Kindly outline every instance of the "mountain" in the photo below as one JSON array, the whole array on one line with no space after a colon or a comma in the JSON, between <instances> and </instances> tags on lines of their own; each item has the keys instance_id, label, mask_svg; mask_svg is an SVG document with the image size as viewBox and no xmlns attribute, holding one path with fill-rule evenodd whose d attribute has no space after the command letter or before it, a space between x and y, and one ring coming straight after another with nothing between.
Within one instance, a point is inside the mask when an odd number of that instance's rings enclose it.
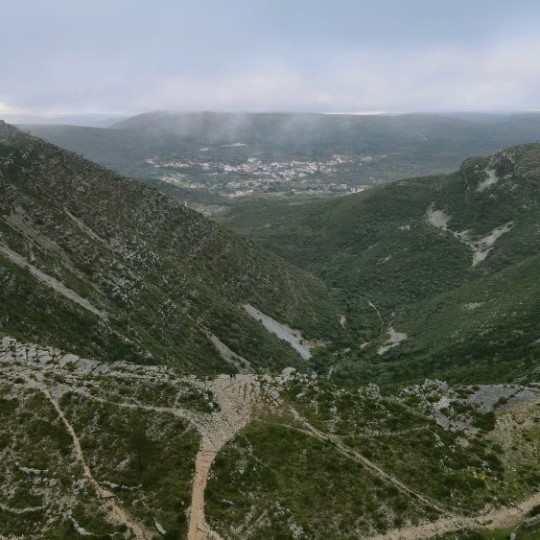
<instances>
[{"instance_id":1,"label":"mountain","mask_svg":"<svg viewBox=\"0 0 540 540\"><path fill-rule=\"evenodd\" d=\"M472 155L487 155L507 146L540 140L540 115L535 113L502 115L488 114L437 115L429 114L382 115L378 116L275 113L232 114L220 113L175 113L155 112L136 116L117 123L109 129L87 128L68 126L23 126L28 131L122 173L139 177L191 204L217 207L232 205L238 198L290 196L296 194L304 197L341 195L404 177L444 173L454 171L464 159Z\"/></svg>"},{"instance_id":2,"label":"mountain","mask_svg":"<svg viewBox=\"0 0 540 540\"><path fill-rule=\"evenodd\" d=\"M491 540L496 535L523 540L538 537L540 392L534 353L523 365L515 358L537 333L537 274L539 145L513 148L491 157L468 160L455 175L405 181L342 198L305 205L269 205L253 215L253 204L228 220L297 263L292 265L161 193L2 123L0 135L0 538L32 537L59 540L88 537L134 539L367 539ZM512 384L454 384L422 378L437 371L455 379L512 380ZM389 393L389 381L401 388Z\"/></svg>"},{"instance_id":3,"label":"mountain","mask_svg":"<svg viewBox=\"0 0 540 540\"><path fill-rule=\"evenodd\" d=\"M350 379L404 384L428 377L438 377L454 381L485 382L504 382L536 373L540 364L539 334L540 330L539 289L536 273L540 259L540 144L531 144L509 148L491 156L469 159L453 174L403 180L347 197L301 205L272 201L253 201L238 205L222 217L224 223L297 265L319 276L350 299L346 318L354 319L356 307L369 305L380 317L379 326L359 335L358 343L336 351L333 358L321 359L321 366L335 365L334 376Z\"/></svg>"},{"instance_id":4,"label":"mountain","mask_svg":"<svg viewBox=\"0 0 540 540\"><path fill-rule=\"evenodd\" d=\"M242 306L251 304L264 314L303 332L307 339L326 340L342 331L339 322L341 310L324 283L202 217L197 213L141 183L120 176L42 140L30 136L6 124L0 124L0 332L24 339L59 347L101 360L128 359L136 362L166 364L191 373L284 368L289 365L300 366L303 361L293 348L263 328Z\"/></svg>"},{"instance_id":5,"label":"mountain","mask_svg":"<svg viewBox=\"0 0 540 540\"><path fill-rule=\"evenodd\" d=\"M377 382L389 385L413 383L429 377L472 382L503 382L532 374L538 365L538 331L537 286L534 276L538 246L538 145L514 147L490 156L466 160L457 173L404 180L345 197L302 204L262 199L236 205L223 221L280 256L272 257L186 208L137 183L126 180L16 131L5 141L5 167L10 167L10 186L3 200L2 234L10 255L5 265L18 274L17 288L3 294L12 312L2 323L12 334L39 342L44 334L52 345L74 348L89 356L145 358L188 366L223 365L215 352L219 342L256 367L298 365L296 352L260 327L241 306L248 304L257 308L250 313L261 320L266 316L302 331L312 343L310 365L343 381ZM90 303L97 314L75 302L80 319L64 315L45 316L44 304L19 306L32 288L38 271L45 272L41 284L52 277ZM244 117L229 140L242 131L271 138L287 115L259 116L255 124ZM145 131L159 131L165 121L160 115L136 118L109 133L133 130L143 139ZM206 118L203 134L229 124L231 119L209 114L192 116L197 126ZM68 319L69 333L56 332ZM53 294L50 286L43 285L44 298ZM19 270L29 263L30 275Z\"/></svg>"}]
</instances>

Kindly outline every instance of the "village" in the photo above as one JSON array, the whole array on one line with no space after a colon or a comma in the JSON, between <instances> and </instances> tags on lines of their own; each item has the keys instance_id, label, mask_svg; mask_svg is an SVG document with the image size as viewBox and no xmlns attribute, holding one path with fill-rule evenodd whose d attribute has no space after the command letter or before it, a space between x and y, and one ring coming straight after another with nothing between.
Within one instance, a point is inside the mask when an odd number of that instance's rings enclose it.
<instances>
[{"instance_id":1,"label":"village","mask_svg":"<svg viewBox=\"0 0 540 540\"><path fill-rule=\"evenodd\" d=\"M245 197L265 193L279 193L283 192L311 194L342 194L360 192L371 186L350 181L356 169L386 156L361 155L354 158L336 154L326 161L311 160L265 161L253 156L239 163L224 162L220 160L212 161L200 161L196 159L161 159L157 157L145 159L145 163L158 171L157 177L162 181L190 190L210 191L231 198ZM369 178L374 184L376 178ZM206 147L199 151L209 151Z\"/></svg>"}]
</instances>

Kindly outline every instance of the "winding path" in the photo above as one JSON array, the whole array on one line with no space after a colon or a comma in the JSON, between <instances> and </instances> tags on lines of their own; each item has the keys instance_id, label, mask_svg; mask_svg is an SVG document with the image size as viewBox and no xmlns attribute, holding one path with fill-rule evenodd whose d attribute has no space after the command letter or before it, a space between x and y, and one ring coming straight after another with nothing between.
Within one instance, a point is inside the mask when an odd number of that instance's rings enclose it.
<instances>
[{"instance_id":1,"label":"winding path","mask_svg":"<svg viewBox=\"0 0 540 540\"><path fill-rule=\"evenodd\" d=\"M426 540L438 535L467 528L487 528L491 529L512 527L525 517L532 509L540 504L540 493L536 493L529 498L514 506L495 509L486 514L477 516L451 515L432 522L428 522L415 526L401 528L363 539L366 540ZM343 444L337 437L321 432L313 426L293 408L291 408L293 415L305 428L305 432L310 434L316 438L333 443L338 451L350 459L362 464L372 472L381 478L395 485L400 491L413 497L424 503L425 505L442 513L447 514L445 510L419 493L414 491L354 450Z\"/></svg>"},{"instance_id":2,"label":"winding path","mask_svg":"<svg viewBox=\"0 0 540 540\"><path fill-rule=\"evenodd\" d=\"M52 405L55 409L59 417L64 424L66 429L71 437L75 455L80 464L83 469L83 475L90 483L96 492L99 498L108 501L110 505L112 514L117 522L126 526L132 531L137 540L144 540L152 537L152 534L144 530L142 526L130 519L126 512L116 502L112 493L101 486L92 474L86 462L80 442L75 432L73 427L64 414L58 403L52 396L50 392L46 386L42 384L36 384L37 387Z\"/></svg>"},{"instance_id":3,"label":"winding path","mask_svg":"<svg viewBox=\"0 0 540 540\"><path fill-rule=\"evenodd\" d=\"M320 440L330 442L335 446L340 453L353 460L361 464L371 472L380 478L392 484L402 492L422 502L426 506L443 514L447 512L437 504L421 494L408 487L395 477L387 473L378 466L353 449L343 444L338 437L323 433L313 426L292 407L291 410L296 419L301 422L314 437Z\"/></svg>"},{"instance_id":4,"label":"winding path","mask_svg":"<svg viewBox=\"0 0 540 540\"><path fill-rule=\"evenodd\" d=\"M373 536L364 540L424 540L429 539L436 535L456 531L467 528L487 528L491 529L512 527L536 506L540 504L540 493L537 493L514 507L502 507L484 515L472 517L460 516L458 515L423 524L416 526L397 529L384 534Z\"/></svg>"},{"instance_id":5,"label":"winding path","mask_svg":"<svg viewBox=\"0 0 540 540\"><path fill-rule=\"evenodd\" d=\"M208 415L173 407L157 407L136 403L114 403L118 407L141 408L163 414L171 414L189 421L202 437L197 455L192 486L192 499L189 518L188 540L222 540L221 536L211 529L205 518L205 490L209 473L216 455L250 421L255 405L259 399L271 400L276 398L269 387L261 388L262 383L256 375L244 374L233 379L223 375L208 383L197 381L195 386L204 387L211 391L220 409ZM292 413L302 427L293 427L319 439L331 442L339 453L361 464L380 478L395 485L401 492L414 498L444 515L440 519L393 530L367 538L362 540L426 540L438 535L466 528L507 528L517 525L535 506L540 505L540 493L536 493L515 506L495 509L483 515L471 516L449 514L435 502L415 491L342 442L338 437L319 431L293 408ZM56 363L43 364L39 362L39 354L28 355L23 349L14 348L12 353L1 355L3 374L14 380L13 386L24 386L40 391L52 405L70 436L74 454L83 471L83 475L94 489L99 499L105 503L114 521L127 526L137 540L144 540L153 537L153 533L131 518L127 512L116 502L114 495L96 480L87 464L78 436L61 408L59 401L60 396L68 392L73 392L95 401L110 402L71 384L61 384L51 387L43 382L42 377L34 377L39 371L64 374L64 367ZM3 511L21 514L33 512L39 508L14 509L0 504ZM111 377L134 378L136 374L109 373ZM70 373L70 377L79 377L78 373ZM20 362L13 361L20 356ZM14 382L18 378L25 381Z\"/></svg>"}]
</instances>

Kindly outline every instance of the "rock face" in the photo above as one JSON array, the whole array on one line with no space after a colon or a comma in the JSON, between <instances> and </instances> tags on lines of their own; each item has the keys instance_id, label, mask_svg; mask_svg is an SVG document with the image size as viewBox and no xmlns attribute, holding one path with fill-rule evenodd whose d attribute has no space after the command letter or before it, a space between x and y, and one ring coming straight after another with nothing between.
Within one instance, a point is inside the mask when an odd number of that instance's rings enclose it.
<instances>
[{"instance_id":1,"label":"rock face","mask_svg":"<svg viewBox=\"0 0 540 540\"><path fill-rule=\"evenodd\" d=\"M265 254L246 241L227 232L190 209L137 182L119 176L79 157L21 132L6 124L0 125L0 299L3 308L0 317L0 331L77 351L83 355L112 360L122 359L173 364L195 373L236 369L220 356L208 335L214 335L235 354L249 359L253 367L282 367L300 362L297 352L258 326L239 306L243 303L253 303L280 321L322 338L338 329L338 310L322 283L273 256Z\"/></svg>"}]
</instances>

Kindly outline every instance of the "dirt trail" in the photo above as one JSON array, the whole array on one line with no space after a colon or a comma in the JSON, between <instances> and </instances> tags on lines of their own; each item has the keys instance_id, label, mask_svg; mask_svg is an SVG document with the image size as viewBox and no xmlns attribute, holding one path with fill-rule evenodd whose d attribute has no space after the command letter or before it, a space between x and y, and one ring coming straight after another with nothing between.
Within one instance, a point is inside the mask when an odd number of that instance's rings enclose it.
<instances>
[{"instance_id":1,"label":"dirt trail","mask_svg":"<svg viewBox=\"0 0 540 540\"><path fill-rule=\"evenodd\" d=\"M193 484L188 536L188 540L222 540L220 536L210 528L205 519L204 510L204 493L209 473L214 459L221 448L230 440L249 422L254 402L260 392L259 383L255 375L237 375L235 379L222 375L208 385L220 407L220 411L212 414L207 421L198 426L202 438L199 451L197 455Z\"/></svg>"},{"instance_id":2,"label":"dirt trail","mask_svg":"<svg viewBox=\"0 0 540 540\"><path fill-rule=\"evenodd\" d=\"M13 514L18 515L22 515L28 513L32 513L46 509L42 506L31 507L23 508L13 508L6 505L0 502L0 510L4 512Z\"/></svg>"},{"instance_id":3,"label":"dirt trail","mask_svg":"<svg viewBox=\"0 0 540 540\"><path fill-rule=\"evenodd\" d=\"M395 477L389 474L372 462L351 448L343 444L339 438L322 432L313 426L292 407L292 412L296 419L300 421L307 429L314 436L320 440L327 441L333 443L340 453L353 460L363 465L378 477L394 485L402 492L420 501L430 508L444 514L445 510L435 503L424 496L408 487Z\"/></svg>"},{"instance_id":4,"label":"dirt trail","mask_svg":"<svg viewBox=\"0 0 540 540\"><path fill-rule=\"evenodd\" d=\"M90 393L79 388L74 387L70 387L66 392L82 396L87 399L94 402L112 405L116 407L134 410L142 410L154 412L161 414L170 414L187 421L191 424L199 431L201 431L201 415L199 415L178 407L162 407L147 405L139 403L125 403L109 400L93 395Z\"/></svg>"},{"instance_id":5,"label":"dirt trail","mask_svg":"<svg viewBox=\"0 0 540 540\"><path fill-rule=\"evenodd\" d=\"M81 446L80 442L72 426L65 416L57 401L53 397L47 387L41 384L37 384L36 386L45 396L53 406L66 428L71 437L76 457L83 469L83 475L91 484L100 499L107 500L108 504L115 519L118 523L126 525L134 533L136 540L144 540L152 537L152 534L145 530L139 525L131 520L126 513L116 502L112 493L101 486L93 476L86 462Z\"/></svg>"},{"instance_id":6,"label":"dirt trail","mask_svg":"<svg viewBox=\"0 0 540 540\"><path fill-rule=\"evenodd\" d=\"M255 374L240 374L233 378L228 375L222 375L210 383L187 381L201 389L205 387L213 394L215 402L219 405L219 410L210 414L193 412L179 407L163 407L146 405L141 403L129 403L113 402L93 394L73 383L80 375L70 372L71 384L58 384L51 388L43 383L40 371L63 372L65 368L61 366L62 355L55 355L49 350L46 363L40 363L40 351L37 349L30 354L23 350L16 352L24 360L24 364L15 365L10 369L11 375L25 378L23 386L41 392L52 405L71 437L74 454L83 471L83 475L92 486L99 499L103 501L115 522L125 524L133 533L137 540L143 540L154 537L155 533L146 529L136 522L117 503L112 492L105 488L96 480L87 464L78 436L59 404L59 399L63 394L72 393L98 403L110 403L120 408L141 409L161 414L170 414L188 421L201 435L201 441L196 460L192 491L192 503L190 508L188 540L223 540L207 525L204 514L204 493L208 476L215 456L230 439L250 421L253 407L260 393L260 382ZM116 378L138 379L139 375L131 373L118 373L113 371L107 375ZM6 362L13 360L11 351L7 356L1 357ZM60 360L52 361L53 357L59 356ZM39 377L35 377L35 372L39 373Z\"/></svg>"},{"instance_id":7,"label":"dirt trail","mask_svg":"<svg viewBox=\"0 0 540 540\"><path fill-rule=\"evenodd\" d=\"M139 408L177 416L189 421L201 435L201 440L193 481L188 540L223 540L206 522L204 510L204 493L212 464L218 452L250 421L254 406L261 397L270 400L275 397L267 386L262 392L261 383L256 375L244 374L233 379L224 375L209 383L194 382L198 388L205 387L212 392L220 410L209 415L185 410L181 408L156 407L134 403L115 403L120 407ZM394 485L401 491L443 514L439 520L393 530L363 540L419 540L432 538L436 535L455 531L466 528L504 528L516 526L535 506L540 505L540 493L536 493L518 505L496 509L486 514L474 516L450 515L432 501L411 489L345 444L336 436L319 431L297 412L292 412L303 427L293 427L319 439L332 443L339 452L350 459L362 464L375 475ZM4 372L14 377L24 377L24 386L40 391L53 406L71 438L74 453L83 470L83 474L117 523L125 524L138 540L152 538L154 534L135 522L117 503L112 493L99 484L90 471L75 431L59 405L59 397L67 392L74 392L87 398L102 402L108 401L73 385L62 384L50 387L42 382L42 377L33 378L41 370L61 373L65 369L54 363L41 364L39 351L30 352L18 349L0 357L5 365ZM13 509L0 505L4 511L23 514L35 510L35 508ZM138 378L138 374L113 372L108 376L115 377ZM19 355L25 362L14 363L11 369L7 369L14 355Z\"/></svg>"},{"instance_id":8,"label":"dirt trail","mask_svg":"<svg viewBox=\"0 0 540 540\"><path fill-rule=\"evenodd\" d=\"M535 506L540 505L540 493L536 493L529 498L515 506L496 509L486 514L472 517L460 515L453 515L428 523L394 530L387 533L369 537L364 540L416 540L429 539L433 536L466 528L487 528L491 529L512 527L525 517ZM430 507L442 513L446 513L440 506L414 491L364 457L345 445L336 437L323 433L314 427L294 409L292 409L293 415L306 427L306 431L321 440L332 442L342 454L364 465L378 476L392 483L402 491L414 497Z\"/></svg>"},{"instance_id":9,"label":"dirt trail","mask_svg":"<svg viewBox=\"0 0 540 540\"><path fill-rule=\"evenodd\" d=\"M415 540L430 539L435 535L455 531L466 528L487 528L492 529L501 528L505 528L513 526L536 506L540 504L540 493L537 493L514 507L504 507L494 510L487 514L481 516L469 517L459 515L416 526L399 529L383 534L370 537L364 540Z\"/></svg>"}]
</instances>

